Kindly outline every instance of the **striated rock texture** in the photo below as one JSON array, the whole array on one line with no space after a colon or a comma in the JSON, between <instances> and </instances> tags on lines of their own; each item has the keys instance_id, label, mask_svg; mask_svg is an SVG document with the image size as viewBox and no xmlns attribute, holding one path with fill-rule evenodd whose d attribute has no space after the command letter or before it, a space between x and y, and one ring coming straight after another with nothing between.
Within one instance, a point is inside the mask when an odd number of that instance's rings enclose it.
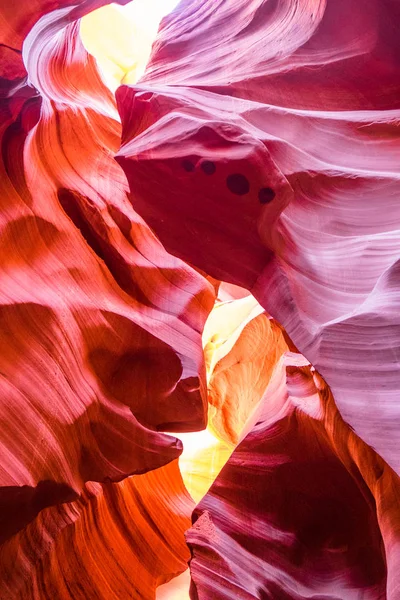
<instances>
[{"instance_id":1,"label":"striated rock texture","mask_svg":"<svg viewBox=\"0 0 400 600\"><path fill-rule=\"evenodd\" d=\"M116 94L123 127L122 146L117 156L131 184L133 206L153 227L168 250L219 279L247 287L266 310L285 327L296 346L324 376L346 421L399 472L400 468L399 340L398 295L399 275L399 194L400 40L394 24L399 17L398 3L388 0L304 2L251 0L245 3L199 0L181 3L181 9L165 19L146 72L139 85L119 87Z\"/></svg>"},{"instance_id":2,"label":"striated rock texture","mask_svg":"<svg viewBox=\"0 0 400 600\"><path fill-rule=\"evenodd\" d=\"M216 333L204 347L206 359L211 354L211 370L208 389L209 411L209 427L224 441L235 446L243 433L243 428L256 408L268 384L276 363L287 348L283 335L277 324L264 313L255 315L251 320L244 319L224 342ZM236 303L218 306L211 313L210 318L221 319L221 312L232 307L240 314L237 306L231 306ZM260 313L258 304L256 311Z\"/></svg>"},{"instance_id":3,"label":"striated rock texture","mask_svg":"<svg viewBox=\"0 0 400 600\"><path fill-rule=\"evenodd\" d=\"M214 290L203 277L167 253L128 203L125 177L111 156L118 146L119 129L112 97L99 79L92 60L80 44L76 22L66 26L67 14L63 11L41 19L25 41L24 50L30 85L19 86L5 101L3 144L3 231L1 365L3 392L10 400L2 406L6 455L2 483L36 485L43 480L58 480L77 492L84 480L119 480L129 474L158 467L179 454L179 444L154 430L204 428L206 403L201 333L205 319L214 302ZM25 96L34 94L32 84L41 94L27 100Z\"/></svg>"},{"instance_id":4,"label":"striated rock texture","mask_svg":"<svg viewBox=\"0 0 400 600\"><path fill-rule=\"evenodd\" d=\"M120 142L120 126L114 98L101 81L94 60L82 46L79 36L79 7L68 9L64 5L38 6L25 29L16 24L22 36L38 20L24 41L23 58L29 78L13 79L24 72L21 55L18 69L2 80L1 118L0 357L1 420L0 445L0 486L1 598L124 597L153 598L155 586L183 570L186 562L183 532L188 524L191 500L170 516L166 507L185 494L177 467L164 484L157 479L147 482L156 498L142 500L127 481L119 489L111 483L164 466L180 456L182 443L161 431L191 431L205 428L207 411L206 382L201 335L206 318L214 303L214 287L201 275L167 252L129 203L127 179L113 158ZM114 554L107 567L116 579L108 592L101 583L94 584L96 560L105 580L107 554ZM170 539L153 523L157 502L161 504L157 518L168 524ZM127 521L126 539L115 543L109 529L122 528ZM75 568L66 562L69 547L75 547ZM136 562L137 576L126 575ZM7 20L8 9L5 2L1 15ZM82 4L82 14L95 5ZM49 8L57 10L42 16ZM102 486L84 482L103 482Z\"/></svg>"},{"instance_id":5,"label":"striated rock texture","mask_svg":"<svg viewBox=\"0 0 400 600\"><path fill-rule=\"evenodd\" d=\"M21 600L155 600L156 588L184 572L190 559L192 600L397 600L400 596L400 486L399 321L400 251L400 40L397 29L400 13L397 0L184 0L162 23L144 76L137 85L119 87L115 95L105 86L95 60L81 42L79 18L106 3L101 0L14 3L0 1L0 599ZM206 428L204 448L178 459L189 434ZM182 578L168 589L182 600Z\"/></svg>"},{"instance_id":6,"label":"striated rock texture","mask_svg":"<svg viewBox=\"0 0 400 600\"><path fill-rule=\"evenodd\" d=\"M394 26L400 16L396 2L264 2L256 0L245 3L186 2L163 25L145 75L139 85L119 88L116 94L123 127L122 145L117 157L131 184L133 206L156 231L168 250L217 278L248 288L265 309L285 328L296 346L323 376L332 391L341 415L363 441L345 427L323 427L312 413L305 417L298 408L288 415L275 415L273 429L261 422L237 450L196 513L200 517L188 537L192 550L193 598L397 598L400 592L398 580L398 477L364 443L375 449L398 474L400 468L398 391L400 382L399 355L399 195L400 41Z\"/></svg>"},{"instance_id":7,"label":"striated rock texture","mask_svg":"<svg viewBox=\"0 0 400 600\"><path fill-rule=\"evenodd\" d=\"M393 546L398 519L399 479L369 447L358 438L342 420L325 383L300 355L287 353L278 364L258 412L256 425L234 452L209 492L194 511L194 526L187 533L187 540L191 548L192 599L277 599L297 600L308 598L348 600L361 598L375 600L398 597L397 573L391 569L397 554ZM385 570L387 556L389 571Z\"/></svg>"},{"instance_id":8,"label":"striated rock texture","mask_svg":"<svg viewBox=\"0 0 400 600\"><path fill-rule=\"evenodd\" d=\"M190 553L185 543L184 532L190 525L190 515L194 505L185 488L179 473L177 460L148 474L128 478L119 484L108 483L104 484L88 483L78 501L43 510L34 521L0 548L1 598L49 600L91 599L103 598L118 600L125 598L154 599L156 587L186 569ZM20 511L24 506L13 504Z\"/></svg>"}]
</instances>

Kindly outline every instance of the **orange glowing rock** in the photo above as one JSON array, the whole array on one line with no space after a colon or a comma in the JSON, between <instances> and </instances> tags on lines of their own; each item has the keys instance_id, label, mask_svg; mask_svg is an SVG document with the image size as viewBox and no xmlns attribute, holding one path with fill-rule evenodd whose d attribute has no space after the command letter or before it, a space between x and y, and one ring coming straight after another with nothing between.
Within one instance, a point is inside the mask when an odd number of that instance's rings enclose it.
<instances>
[{"instance_id":1,"label":"orange glowing rock","mask_svg":"<svg viewBox=\"0 0 400 600\"><path fill-rule=\"evenodd\" d=\"M237 444L248 418L256 408L264 393L268 384L275 365L287 347L280 328L264 314L259 314L247 323L242 322L242 330L233 344L230 352L221 357L215 365L211 374L208 389L210 427L224 440L229 444Z\"/></svg>"},{"instance_id":2,"label":"orange glowing rock","mask_svg":"<svg viewBox=\"0 0 400 600\"><path fill-rule=\"evenodd\" d=\"M59 600L104 598L111 599L129 598L153 600L157 586L166 582L186 569L190 554L184 538L184 532L190 525L190 516L194 504L185 489L175 461L166 466L141 476L126 479L118 484L87 484L79 501L44 509L34 522L0 548L1 597L18 599L35 598L55 598ZM20 554L24 554L25 560L18 559Z\"/></svg>"},{"instance_id":3,"label":"orange glowing rock","mask_svg":"<svg viewBox=\"0 0 400 600\"><path fill-rule=\"evenodd\" d=\"M400 44L395 25L400 16L395 0L248 1L185 0L160 22L164 7L152 0L136 0L129 6L105 5L104 0L40 0L17 4L4 0L0 2L0 561L0 598L8 600L187 600L209 600L334 600L398 600L400 564L399 341L399 194Z\"/></svg>"},{"instance_id":4,"label":"orange glowing rock","mask_svg":"<svg viewBox=\"0 0 400 600\"><path fill-rule=\"evenodd\" d=\"M207 407L205 371L201 340L203 324L214 303L214 289L201 275L168 253L129 204L127 182L113 155L118 148L120 129L114 99L99 77L94 59L88 55L80 40L76 9L53 12L38 21L24 42L24 57L30 84L13 86L3 103L1 180L3 221L0 308L1 385L4 401L1 405L2 422L8 424L1 431L2 457L0 477L3 511L7 526L2 540L19 531L45 507L77 499L86 481L119 481L132 474L158 468L179 456L181 442L158 431L173 430L195 431L205 427Z\"/></svg>"},{"instance_id":5,"label":"orange glowing rock","mask_svg":"<svg viewBox=\"0 0 400 600\"><path fill-rule=\"evenodd\" d=\"M248 289L261 305L288 333L296 346L324 376L346 421L400 473L400 409L397 400L400 385L398 319L399 280L398 177L400 86L400 45L392 24L400 16L395 1L368 0L368 11L356 0L298 3L251 0L245 3L220 3L217 10L210 2L183 2L179 11L164 19L144 76L133 86L122 86L115 92L122 121L122 145L116 156L130 183L133 206L156 232L169 251L216 278Z\"/></svg>"}]
</instances>

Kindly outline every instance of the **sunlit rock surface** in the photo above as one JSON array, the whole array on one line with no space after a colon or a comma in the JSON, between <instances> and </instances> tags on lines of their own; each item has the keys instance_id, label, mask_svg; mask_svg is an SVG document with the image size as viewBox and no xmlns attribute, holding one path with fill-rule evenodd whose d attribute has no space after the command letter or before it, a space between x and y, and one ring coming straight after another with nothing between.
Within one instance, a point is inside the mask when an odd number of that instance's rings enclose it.
<instances>
[{"instance_id":1,"label":"sunlit rock surface","mask_svg":"<svg viewBox=\"0 0 400 600\"><path fill-rule=\"evenodd\" d=\"M2 598L56 598L61 600L95 598L155 598L155 588L185 570L190 555L184 539L184 531L190 526L190 516L194 503L186 491L179 473L177 460L168 465L144 475L128 478L117 484L87 484L79 501L43 510L35 521L3 545L0 551ZM25 560L18 558L21 553Z\"/></svg>"},{"instance_id":2,"label":"sunlit rock surface","mask_svg":"<svg viewBox=\"0 0 400 600\"><path fill-rule=\"evenodd\" d=\"M102 0L16 3L0 2L0 548L0 598L8 600L156 600L266 600L396 600L400 597L399 308L399 233L400 11L395 0L278 0L184 0L163 19L152 49L151 43L161 17L160 6L147 18L140 0L128 7L108 6ZM128 14L136 28L130 36Z\"/></svg>"},{"instance_id":3,"label":"sunlit rock surface","mask_svg":"<svg viewBox=\"0 0 400 600\"><path fill-rule=\"evenodd\" d=\"M210 315L205 328L206 340L204 350L209 372L208 399L209 403L209 427L223 440L228 444L237 444L247 421L256 408L269 382L274 366L287 348L282 332L278 325L265 314L253 296L235 301L217 305ZM207 340L209 328L211 328L211 337ZM228 327L223 326L225 319Z\"/></svg>"}]
</instances>

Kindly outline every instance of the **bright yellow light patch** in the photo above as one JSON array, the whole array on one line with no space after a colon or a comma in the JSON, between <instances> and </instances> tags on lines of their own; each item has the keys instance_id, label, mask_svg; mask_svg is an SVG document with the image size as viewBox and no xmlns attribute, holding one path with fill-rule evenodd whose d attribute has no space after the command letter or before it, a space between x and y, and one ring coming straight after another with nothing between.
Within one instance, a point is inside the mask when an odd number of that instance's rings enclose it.
<instances>
[{"instance_id":1,"label":"bright yellow light patch","mask_svg":"<svg viewBox=\"0 0 400 600\"><path fill-rule=\"evenodd\" d=\"M207 430L194 433L178 434L173 434L182 440L184 449L179 461L181 473L186 487L197 504L207 492L223 467L228 460L234 448L218 438L218 432L212 430L210 418ZM203 343L208 381L217 362L230 351L247 323L261 313L263 309L252 296L248 295L247 297L221 303L216 303L207 320L203 333ZM216 408L209 405L209 415Z\"/></svg>"},{"instance_id":2,"label":"bright yellow light patch","mask_svg":"<svg viewBox=\"0 0 400 600\"><path fill-rule=\"evenodd\" d=\"M92 12L81 19L80 31L81 39L87 51L95 57L103 77L109 88L113 91L122 83L136 83L143 74L150 56L152 45L157 33L161 19L175 8L180 0L135 0L124 6L110 4Z\"/></svg>"},{"instance_id":3,"label":"bright yellow light patch","mask_svg":"<svg viewBox=\"0 0 400 600\"><path fill-rule=\"evenodd\" d=\"M214 368L218 361L230 351L235 343L246 324L252 319L263 312L263 309L252 295L247 296L236 300L218 303L215 305L209 316L205 325L202 337L207 373L207 381L209 381Z\"/></svg>"},{"instance_id":4,"label":"bright yellow light patch","mask_svg":"<svg viewBox=\"0 0 400 600\"><path fill-rule=\"evenodd\" d=\"M182 440L184 449L182 454L179 459L179 466L185 486L196 503L200 501L208 491L217 476L229 458L233 450L219 440L207 429L201 432L181 434L172 434Z\"/></svg>"}]
</instances>

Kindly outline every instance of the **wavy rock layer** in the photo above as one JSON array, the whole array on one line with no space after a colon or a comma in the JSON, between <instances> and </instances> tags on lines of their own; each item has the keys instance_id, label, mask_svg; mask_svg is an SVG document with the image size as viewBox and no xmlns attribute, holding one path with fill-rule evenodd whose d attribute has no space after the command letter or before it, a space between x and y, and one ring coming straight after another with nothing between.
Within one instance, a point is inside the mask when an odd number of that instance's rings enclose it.
<instances>
[{"instance_id":1,"label":"wavy rock layer","mask_svg":"<svg viewBox=\"0 0 400 600\"><path fill-rule=\"evenodd\" d=\"M0 471L1 543L17 533L47 507L77 500L87 481L110 483L163 466L180 456L181 442L158 431L202 430L206 420L206 385L201 333L215 296L213 288L200 274L167 253L127 200L128 187L123 172L113 159L121 137L114 99L99 77L94 60L80 43L78 17L94 3L70 10L64 7L40 18L24 41L23 56L30 82L5 81L1 125L2 156L0 166L1 183L0 354L1 421L0 450L2 459Z\"/></svg>"},{"instance_id":2,"label":"wavy rock layer","mask_svg":"<svg viewBox=\"0 0 400 600\"><path fill-rule=\"evenodd\" d=\"M400 41L393 24L399 16L397 4L389 0L306 2L252 0L243 4L201 0L182 3L181 9L164 21L145 75L138 86L118 88L117 98L123 126L123 145L117 157L131 184L133 206L149 222L169 250L217 278L248 288L261 304L287 330L294 343L326 379L345 420L399 472L399 331L398 304L399 195Z\"/></svg>"},{"instance_id":3,"label":"wavy rock layer","mask_svg":"<svg viewBox=\"0 0 400 600\"><path fill-rule=\"evenodd\" d=\"M198 599L281 599L326 598L338 600L386 599L386 569L385 552L377 517L375 497L379 501L379 478L383 471L383 461L353 433L340 418L328 389L322 380L299 355L287 354L279 363L266 393L254 428L234 452L209 492L194 511L194 525L186 536L192 551L191 570L193 581L191 597ZM385 488L397 477L388 469L384 474ZM398 518L398 509L391 509L383 518Z\"/></svg>"},{"instance_id":4,"label":"wavy rock layer","mask_svg":"<svg viewBox=\"0 0 400 600\"><path fill-rule=\"evenodd\" d=\"M397 3L370 0L362 6L357 2L266 2L255 0L245 3L187 2L164 22L145 75L138 86L118 88L117 99L123 127L122 145L117 157L130 182L133 206L157 232L167 249L218 279L245 287L286 330L294 344L326 380L343 417L364 442L354 435L333 411L331 430L324 409L314 414L313 400L307 401L306 416L296 408L259 423L234 454L197 511L197 522L187 538L192 548L193 598L301 598L305 597L356 598L398 598L398 477L363 442L377 451L399 473L399 330L398 305L399 194L400 42L393 26L399 16ZM267 401L265 411L279 410ZM308 397L307 385L300 398Z\"/></svg>"},{"instance_id":5,"label":"wavy rock layer","mask_svg":"<svg viewBox=\"0 0 400 600\"><path fill-rule=\"evenodd\" d=\"M1 598L38 600L88 598L153 600L156 587L184 571L189 554L182 537L193 505L176 467L182 444L162 431L188 432L203 429L209 409L211 428L220 440L187 462L193 496L199 500L228 456L230 460L196 510L187 540L191 550L192 598L220 600L278 599L397 600L400 594L399 441L399 200L400 43L396 26L400 13L395 0L265 1L184 0L178 10L164 20L141 85L119 87L116 104L80 40L78 18L103 2L36 2L26 7L1 4L0 79L0 212L0 418ZM219 315L238 305L244 309L216 336L203 330L221 280L228 283L223 292L236 300L218 308ZM234 286L249 289L268 314Z\"/></svg>"},{"instance_id":6,"label":"wavy rock layer","mask_svg":"<svg viewBox=\"0 0 400 600\"><path fill-rule=\"evenodd\" d=\"M184 539L184 532L190 525L190 514L194 505L184 487L176 461L145 475L128 478L117 484L87 484L84 492L78 501L43 510L34 522L0 548L1 572L1 599L70 600L134 598L138 600L154 600L156 587L185 570L190 554Z\"/></svg>"},{"instance_id":7,"label":"wavy rock layer","mask_svg":"<svg viewBox=\"0 0 400 600\"><path fill-rule=\"evenodd\" d=\"M243 433L243 429L261 399L270 380L273 368L287 347L280 328L264 314L259 314L247 323L242 321L240 333L236 330L233 335L238 338L234 341L229 339L218 350L224 350L224 346L232 344L230 351L222 356L215 365L211 373L208 389L209 409L209 426L216 434L220 438L230 445L236 446ZM205 347L206 357L209 352L212 341ZM218 344L218 340L214 336L214 344ZM212 314L218 313L222 311L214 310Z\"/></svg>"}]
</instances>

